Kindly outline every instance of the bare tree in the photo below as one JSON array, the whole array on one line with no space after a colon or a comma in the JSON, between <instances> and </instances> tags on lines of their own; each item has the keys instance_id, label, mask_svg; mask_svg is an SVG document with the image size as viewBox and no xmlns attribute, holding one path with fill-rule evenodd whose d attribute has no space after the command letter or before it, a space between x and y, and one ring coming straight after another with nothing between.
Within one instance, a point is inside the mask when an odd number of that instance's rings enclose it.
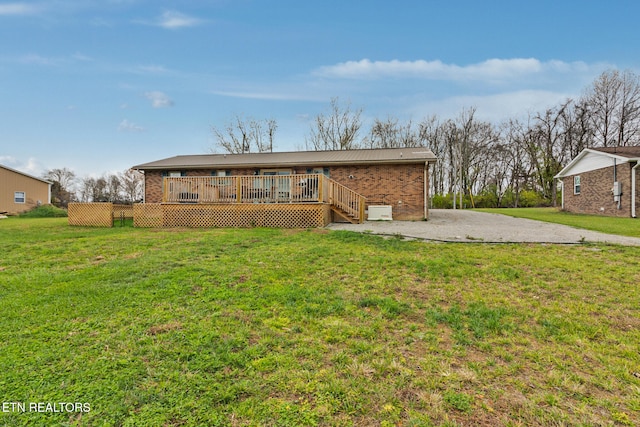
<instances>
[{"instance_id":1,"label":"bare tree","mask_svg":"<svg viewBox=\"0 0 640 427\"><path fill-rule=\"evenodd\" d=\"M52 183L51 193L52 203L57 206L62 207L66 207L68 203L75 200L74 190L73 186L74 186L76 176L74 172L66 168L59 168L48 170L43 176L44 178Z\"/></svg>"},{"instance_id":2,"label":"bare tree","mask_svg":"<svg viewBox=\"0 0 640 427\"><path fill-rule=\"evenodd\" d=\"M618 96L619 92L619 74L617 70L603 72L594 82L589 89L589 92L586 96L586 102L589 106L592 112L591 118L598 144L606 147L615 144L614 138L615 132L613 128L615 110L616 112L619 102Z\"/></svg>"},{"instance_id":3,"label":"bare tree","mask_svg":"<svg viewBox=\"0 0 640 427\"><path fill-rule=\"evenodd\" d=\"M277 128L277 124L274 119L262 120L250 119L248 123L248 134L249 144L255 147L257 152L273 152L273 142Z\"/></svg>"},{"instance_id":4,"label":"bare tree","mask_svg":"<svg viewBox=\"0 0 640 427\"><path fill-rule=\"evenodd\" d=\"M444 137L446 128L435 115L433 115L422 120L419 124L419 136L420 144L428 148L433 152L437 159L436 163L433 167L431 173L430 185L432 194L444 194L447 186L447 171L450 164L447 159L446 141Z\"/></svg>"},{"instance_id":5,"label":"bare tree","mask_svg":"<svg viewBox=\"0 0 640 427\"><path fill-rule=\"evenodd\" d=\"M122 190L126 203L134 203L143 200L144 176L142 173L132 169L128 169L121 174L120 178L122 182Z\"/></svg>"},{"instance_id":6,"label":"bare tree","mask_svg":"<svg viewBox=\"0 0 640 427\"><path fill-rule=\"evenodd\" d=\"M253 152L262 152L273 151L274 140L277 127L276 119L258 120L251 118L245 119L237 114L234 119L222 130L214 126L212 127L212 131L217 141L216 145L229 153L239 154Z\"/></svg>"},{"instance_id":7,"label":"bare tree","mask_svg":"<svg viewBox=\"0 0 640 427\"><path fill-rule=\"evenodd\" d=\"M632 72L627 70L621 74L620 95L620 104L618 113L616 117L617 139L617 146L635 145L639 143L640 123L640 78Z\"/></svg>"},{"instance_id":8,"label":"bare tree","mask_svg":"<svg viewBox=\"0 0 640 427\"><path fill-rule=\"evenodd\" d=\"M81 180L78 192L79 200L83 202L109 202L130 204L142 200L143 196L143 189L144 175L137 171L133 170L127 170L121 173L108 174L98 178L90 177L86 177Z\"/></svg>"},{"instance_id":9,"label":"bare tree","mask_svg":"<svg viewBox=\"0 0 640 427\"><path fill-rule=\"evenodd\" d=\"M467 194L473 192L477 192L482 185L479 181L480 176L483 175L483 169L489 165L486 154L489 150L492 142L498 137L491 123L480 121L475 118L476 108L472 107L467 109L463 109L455 121L454 125L456 129L455 136L455 140L450 142L455 145L452 149L452 158L456 160L456 164L459 177L458 181L462 190L462 194Z\"/></svg>"},{"instance_id":10,"label":"bare tree","mask_svg":"<svg viewBox=\"0 0 640 427\"><path fill-rule=\"evenodd\" d=\"M564 128L564 139L563 148L570 159L575 157L584 149L595 145L594 136L594 132L591 121L591 113L589 107L583 98L576 102L572 101L568 101L567 106L563 111L560 118L562 127Z\"/></svg>"},{"instance_id":11,"label":"bare tree","mask_svg":"<svg viewBox=\"0 0 640 427\"><path fill-rule=\"evenodd\" d=\"M640 111L640 81L637 75L630 71L621 72L617 70L609 70L600 75L587 90L584 100L590 110L590 116L597 143L602 146L616 146L635 145L639 143Z\"/></svg>"},{"instance_id":12,"label":"bare tree","mask_svg":"<svg viewBox=\"0 0 640 427\"><path fill-rule=\"evenodd\" d=\"M316 117L311 129L310 135L306 140L307 149L312 149L317 151L324 150L346 150L359 148L359 143L357 139L358 134L362 125L360 116L363 110L359 109L352 111L349 103L344 107L340 107L338 98L332 98L331 103L330 111L328 115L320 114Z\"/></svg>"},{"instance_id":13,"label":"bare tree","mask_svg":"<svg viewBox=\"0 0 640 427\"><path fill-rule=\"evenodd\" d=\"M365 138L364 145L370 148L390 148L415 147L421 145L420 134L420 128L415 128L411 120L401 125L397 118L388 117L385 121L375 118L368 136Z\"/></svg>"},{"instance_id":14,"label":"bare tree","mask_svg":"<svg viewBox=\"0 0 640 427\"><path fill-rule=\"evenodd\" d=\"M513 207L519 207L520 192L530 185L532 173L532 166L528 155L527 144L530 137L529 126L515 119L511 119L501 125L501 133L502 149L500 155L502 160L507 168L505 174L505 178L508 182L504 192L511 190L513 194ZM501 197L499 200L499 206L503 206Z\"/></svg>"},{"instance_id":15,"label":"bare tree","mask_svg":"<svg viewBox=\"0 0 640 427\"><path fill-rule=\"evenodd\" d=\"M554 176L562 169L562 165L567 161L567 151L564 143L566 139L566 129L563 125L562 118L572 102L568 100L563 104L557 107L547 109L544 113L537 113L533 118L532 123L528 130L528 137L525 141L528 155L532 165L532 171L535 175L538 190L544 198L555 205L556 201L556 188L554 180Z\"/></svg>"},{"instance_id":16,"label":"bare tree","mask_svg":"<svg viewBox=\"0 0 640 427\"><path fill-rule=\"evenodd\" d=\"M89 202L93 201L92 198L94 191L95 182L95 178L89 177L82 178L78 192L79 196L79 200L82 202Z\"/></svg>"}]
</instances>

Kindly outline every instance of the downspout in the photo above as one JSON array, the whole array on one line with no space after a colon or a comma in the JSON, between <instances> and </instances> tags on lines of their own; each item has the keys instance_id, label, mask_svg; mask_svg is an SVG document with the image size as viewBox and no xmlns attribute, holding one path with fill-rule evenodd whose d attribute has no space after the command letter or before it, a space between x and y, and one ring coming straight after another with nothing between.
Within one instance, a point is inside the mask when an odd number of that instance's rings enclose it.
<instances>
[{"instance_id":1,"label":"downspout","mask_svg":"<svg viewBox=\"0 0 640 427\"><path fill-rule=\"evenodd\" d=\"M615 158L613 159L614 165L614 170L613 168L614 176L613 174L614 187L617 180L617 168L616 159ZM617 209L620 210L621 208L622 196L621 193L618 197L617 205Z\"/></svg>"},{"instance_id":2,"label":"downspout","mask_svg":"<svg viewBox=\"0 0 640 427\"><path fill-rule=\"evenodd\" d=\"M426 221L428 218L428 180L427 182L428 176L428 169L429 163L428 160L425 164L424 168L423 189L424 198L423 203L423 216Z\"/></svg>"},{"instance_id":3,"label":"downspout","mask_svg":"<svg viewBox=\"0 0 640 427\"><path fill-rule=\"evenodd\" d=\"M636 218L636 199L635 195L636 189L636 169L640 163L636 163L636 165L632 168L631 185L631 216L632 218Z\"/></svg>"},{"instance_id":4,"label":"downspout","mask_svg":"<svg viewBox=\"0 0 640 427\"><path fill-rule=\"evenodd\" d=\"M560 179L560 183L561 199L561 208L564 212L565 207L564 200L565 202L564 180L562 179Z\"/></svg>"},{"instance_id":5,"label":"downspout","mask_svg":"<svg viewBox=\"0 0 640 427\"><path fill-rule=\"evenodd\" d=\"M144 170L135 170L138 172L142 173L143 177L143 181L142 196L143 194L142 202L143 204L146 203L146 174Z\"/></svg>"}]
</instances>

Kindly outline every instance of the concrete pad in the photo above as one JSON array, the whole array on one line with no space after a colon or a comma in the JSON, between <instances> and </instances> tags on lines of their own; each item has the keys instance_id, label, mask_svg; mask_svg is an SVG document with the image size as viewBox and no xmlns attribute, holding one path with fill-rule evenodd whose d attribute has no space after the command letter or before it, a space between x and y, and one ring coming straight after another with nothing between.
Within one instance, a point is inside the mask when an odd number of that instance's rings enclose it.
<instances>
[{"instance_id":1,"label":"concrete pad","mask_svg":"<svg viewBox=\"0 0 640 427\"><path fill-rule=\"evenodd\" d=\"M367 221L362 224L332 223L326 228L336 230L348 230L383 235L400 235L410 238L449 242L522 243L541 243L574 244L591 242L615 244L630 246L640 246L640 238L620 236L579 229L568 226L526 219L509 217L505 215L464 210L451 210L431 209L429 213L429 221Z\"/></svg>"}]
</instances>

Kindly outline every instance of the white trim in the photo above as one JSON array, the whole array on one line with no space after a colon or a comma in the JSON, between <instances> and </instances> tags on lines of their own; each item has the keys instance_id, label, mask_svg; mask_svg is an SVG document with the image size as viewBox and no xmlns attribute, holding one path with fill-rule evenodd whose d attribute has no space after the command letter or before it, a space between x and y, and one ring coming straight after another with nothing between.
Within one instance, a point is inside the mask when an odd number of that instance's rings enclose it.
<instances>
[{"instance_id":1,"label":"white trim","mask_svg":"<svg viewBox=\"0 0 640 427\"><path fill-rule=\"evenodd\" d=\"M626 163L640 160L640 159L626 157L611 153L608 153L592 149L585 149L580 153L563 168L554 178L562 178L566 176L575 175L586 172L612 166L611 160L618 161L621 163ZM584 164L579 164L584 162Z\"/></svg>"},{"instance_id":2,"label":"white trim","mask_svg":"<svg viewBox=\"0 0 640 427\"><path fill-rule=\"evenodd\" d=\"M24 191L14 191L14 203L17 204L25 204L26 202L26 192ZM18 197L17 194L21 194L22 195L21 199L23 200L21 201L17 201Z\"/></svg>"}]
</instances>

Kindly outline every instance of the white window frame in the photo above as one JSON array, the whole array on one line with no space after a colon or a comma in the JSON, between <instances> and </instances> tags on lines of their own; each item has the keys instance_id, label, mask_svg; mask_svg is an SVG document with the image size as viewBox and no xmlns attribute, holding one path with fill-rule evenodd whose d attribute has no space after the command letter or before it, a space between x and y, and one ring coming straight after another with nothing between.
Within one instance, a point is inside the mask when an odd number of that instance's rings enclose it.
<instances>
[{"instance_id":1,"label":"white window frame","mask_svg":"<svg viewBox=\"0 0 640 427\"><path fill-rule=\"evenodd\" d=\"M580 195L581 191L581 180L580 175L577 175L573 177L574 183L573 181L574 195Z\"/></svg>"},{"instance_id":2,"label":"white window frame","mask_svg":"<svg viewBox=\"0 0 640 427\"><path fill-rule=\"evenodd\" d=\"M14 203L23 204L27 203L26 202L26 192L22 191L15 191L14 194ZM20 194L21 196L21 197L19 196ZM21 198L21 202L20 200Z\"/></svg>"}]
</instances>

